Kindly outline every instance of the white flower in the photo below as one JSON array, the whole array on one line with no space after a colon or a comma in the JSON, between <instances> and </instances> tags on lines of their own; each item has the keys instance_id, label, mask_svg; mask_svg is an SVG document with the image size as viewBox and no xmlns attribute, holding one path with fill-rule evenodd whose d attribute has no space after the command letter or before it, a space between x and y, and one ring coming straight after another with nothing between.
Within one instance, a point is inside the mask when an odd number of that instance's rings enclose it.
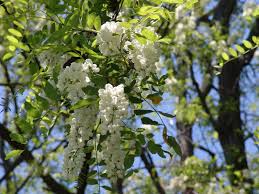
<instances>
[{"instance_id":1,"label":"white flower","mask_svg":"<svg viewBox=\"0 0 259 194\"><path fill-rule=\"evenodd\" d=\"M183 16L184 18L185 13L186 13L184 5L179 5L175 10L175 19L178 20L182 18Z\"/></svg>"},{"instance_id":2,"label":"white flower","mask_svg":"<svg viewBox=\"0 0 259 194\"><path fill-rule=\"evenodd\" d=\"M173 178L170 183L169 188L171 190L176 191L174 192L179 192L180 190L180 192L185 190L186 189L186 185L184 180L182 176L177 176Z\"/></svg>"},{"instance_id":3,"label":"white flower","mask_svg":"<svg viewBox=\"0 0 259 194\"><path fill-rule=\"evenodd\" d=\"M193 15L189 16L185 16L180 22L176 24L175 33L175 41L178 43L184 43L186 39L192 30L196 28L196 20L197 18Z\"/></svg>"},{"instance_id":4,"label":"white flower","mask_svg":"<svg viewBox=\"0 0 259 194\"><path fill-rule=\"evenodd\" d=\"M108 132L112 133L116 132L118 128L120 128L121 124L121 120L127 116L128 112L128 107L129 103L124 93L124 87L122 84L118 86L114 87L110 84L105 84L105 89L101 89L98 91L100 99L99 104L99 109L100 113L99 115L102 122L101 127L100 125L101 130L101 134L105 135Z\"/></svg>"},{"instance_id":5,"label":"white flower","mask_svg":"<svg viewBox=\"0 0 259 194\"><path fill-rule=\"evenodd\" d=\"M243 17L251 17L256 9L259 9L259 5L255 2L252 0L247 0L244 5L243 10Z\"/></svg>"},{"instance_id":6,"label":"white flower","mask_svg":"<svg viewBox=\"0 0 259 194\"><path fill-rule=\"evenodd\" d=\"M99 68L89 59L86 59L84 63L82 64L73 62L70 66L68 66L62 71L58 77L58 82L57 86L59 90L63 93L67 93L67 98L71 100L73 104L74 103L81 99L85 96L85 94L82 89L87 86L94 84L90 82L89 74L92 72L99 72Z\"/></svg>"},{"instance_id":7,"label":"white flower","mask_svg":"<svg viewBox=\"0 0 259 194\"><path fill-rule=\"evenodd\" d=\"M120 53L121 48L123 48L123 42L124 42L123 38L123 34L125 30L120 24L119 22L115 22L111 21L113 22L107 22L101 26L101 28L97 36L97 44L99 44L99 49L102 54L106 56L110 56L115 55Z\"/></svg>"},{"instance_id":8,"label":"white flower","mask_svg":"<svg viewBox=\"0 0 259 194\"><path fill-rule=\"evenodd\" d=\"M86 145L86 143L93 135L93 128L94 128L97 115L97 107L92 105L92 106L80 108L81 109L76 109L75 111L71 116L72 118L70 124L70 132L68 136L68 141L69 143L65 150L64 157L63 171L65 176L70 179L74 179L77 178L85 159L85 153L84 149Z\"/></svg>"},{"instance_id":9,"label":"white flower","mask_svg":"<svg viewBox=\"0 0 259 194\"><path fill-rule=\"evenodd\" d=\"M157 44L150 41L148 41L144 44L139 43L137 40L133 40L131 44L133 47L133 49L130 49L129 52L129 57L132 61L136 70L136 71L140 76L145 77L150 75L150 73L156 73L157 68L157 64L159 61L159 53L157 48Z\"/></svg>"},{"instance_id":10,"label":"white flower","mask_svg":"<svg viewBox=\"0 0 259 194\"><path fill-rule=\"evenodd\" d=\"M124 162L125 153L121 150L120 146L121 136L120 132L122 125L122 120L127 116L129 103L124 93L124 87L122 84L118 86L114 87L110 84L106 84L104 89L100 89L99 92L100 101L99 102L99 116L101 120L100 130L102 135L110 133L105 142L104 140L103 146L104 150L103 151L103 158L106 164L106 168L108 177L110 177L113 182L118 177L122 178L123 174Z\"/></svg>"}]
</instances>

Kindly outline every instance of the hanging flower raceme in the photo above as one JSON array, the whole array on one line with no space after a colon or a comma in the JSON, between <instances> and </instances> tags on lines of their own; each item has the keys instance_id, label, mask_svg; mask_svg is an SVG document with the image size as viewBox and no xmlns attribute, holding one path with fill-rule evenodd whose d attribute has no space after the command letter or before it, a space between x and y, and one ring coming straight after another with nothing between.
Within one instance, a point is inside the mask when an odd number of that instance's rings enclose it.
<instances>
[{"instance_id":1,"label":"hanging flower raceme","mask_svg":"<svg viewBox=\"0 0 259 194\"><path fill-rule=\"evenodd\" d=\"M84 150L89 146L89 142L95 142L95 150L100 153L105 164L106 175L114 182L119 178L123 178L124 174L124 160L126 153L123 149L122 132L124 125L123 121L127 119L129 111L129 102L124 89L124 82L119 80L123 80L128 77L126 72L133 71L134 79L141 80L150 75L156 72L156 66L159 60L158 46L156 42L151 40L141 41L137 38L145 27L138 26L136 29L127 29L123 27L120 22L106 22L101 28L97 35L97 43L102 54L108 57L113 57L111 61L120 61L126 66L121 68L122 71L127 70L119 76L124 78L118 80L118 83L110 82L109 73L109 60L105 61L106 65L101 63L98 67L88 58L83 64L76 62L65 68L59 75L57 87L66 98L74 105L80 103L80 100L86 100L93 97L88 95L85 88L94 88L99 98L99 104L94 103L74 110L70 118L70 130L68 136L68 145L65 151L64 166L64 173L68 178L75 179L78 175L85 160L86 155ZM106 83L102 84L96 82L97 77L104 77ZM101 145L101 149L97 149L96 143L100 143L95 137L102 137ZM97 120L101 122L96 126ZM138 82L135 86L141 86ZM93 132L96 125L95 135ZM134 69L130 64L133 63Z\"/></svg>"},{"instance_id":2,"label":"hanging flower raceme","mask_svg":"<svg viewBox=\"0 0 259 194\"><path fill-rule=\"evenodd\" d=\"M118 54L122 51L121 50L124 41L123 38L123 34L125 31L125 29L121 26L119 22L106 22L106 23L102 25L100 31L97 36L97 44L99 44L99 49L102 54L106 56L110 56Z\"/></svg>"},{"instance_id":3,"label":"hanging flower raceme","mask_svg":"<svg viewBox=\"0 0 259 194\"><path fill-rule=\"evenodd\" d=\"M143 78L150 75L150 73L155 73L157 68L157 65L159 61L159 53L157 48L157 44L150 41L147 41L146 44L142 44L137 40L135 39L130 43L127 44L132 46L128 49L129 53L129 59L131 59L134 64L134 66L136 70L139 74Z\"/></svg>"},{"instance_id":4,"label":"hanging flower raceme","mask_svg":"<svg viewBox=\"0 0 259 194\"><path fill-rule=\"evenodd\" d=\"M138 26L131 29L126 30L126 28L122 27L120 22L107 22L102 25L101 29L97 36L97 44L99 44L99 48L100 52L104 55L109 56L115 55L120 53L126 55L125 57L132 61L135 69L139 76L143 78L150 75L150 73L155 73L159 62L159 55L158 46L156 42L148 40L141 42L135 37L141 35L142 30L145 29L143 26ZM147 28L149 32L150 32L157 36L152 28Z\"/></svg>"},{"instance_id":5,"label":"hanging flower raceme","mask_svg":"<svg viewBox=\"0 0 259 194\"><path fill-rule=\"evenodd\" d=\"M122 121L122 119L126 117L128 112L128 101L125 96L124 91L124 87L122 84L118 86L114 87L110 84L106 84L105 89L100 89L98 93L99 93L100 100L99 105L99 111L100 111L99 115L102 122L100 127L102 136L103 135L105 135L109 132L113 134L119 131L118 128L120 128Z\"/></svg>"},{"instance_id":6,"label":"hanging flower raceme","mask_svg":"<svg viewBox=\"0 0 259 194\"><path fill-rule=\"evenodd\" d=\"M69 144L65 150L64 159L64 163L63 167L64 173L65 176L70 179L74 179L77 178L85 160L85 153L84 149L86 145L86 143L93 135L93 129L95 125L95 122L97 114L97 107L93 105L91 105L91 106L78 109L76 109L74 113L71 115L70 128L70 132L68 136L68 140Z\"/></svg>"},{"instance_id":7,"label":"hanging flower raceme","mask_svg":"<svg viewBox=\"0 0 259 194\"><path fill-rule=\"evenodd\" d=\"M114 87L110 84L106 84L105 89L100 89L99 92L100 101L99 104L99 109L100 113L99 114L101 121L100 129L102 135L110 134L104 143L104 145L103 158L107 166L107 175L114 180L115 177L119 177L122 178L123 174L123 168L125 153L120 149L121 141L121 136L120 132L123 124L122 120L126 118L128 113L128 107L129 103L124 93L124 87L122 84L118 86Z\"/></svg>"},{"instance_id":8,"label":"hanging flower raceme","mask_svg":"<svg viewBox=\"0 0 259 194\"><path fill-rule=\"evenodd\" d=\"M58 78L58 82L57 86L59 90L63 93L67 93L67 98L71 100L72 102L73 103L77 103L76 102L86 96L82 89L87 86L89 85L93 85L93 83L91 82L89 77L92 72L95 73L99 72L99 68L90 60L92 59L86 59L84 63L82 64L73 62L70 66L67 66L60 74Z\"/></svg>"}]
</instances>

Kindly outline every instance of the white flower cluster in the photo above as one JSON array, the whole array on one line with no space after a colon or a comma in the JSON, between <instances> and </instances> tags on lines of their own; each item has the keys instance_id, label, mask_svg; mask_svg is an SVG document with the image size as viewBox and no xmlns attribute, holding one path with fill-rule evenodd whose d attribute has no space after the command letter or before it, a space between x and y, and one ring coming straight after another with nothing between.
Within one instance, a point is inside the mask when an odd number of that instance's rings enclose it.
<instances>
[{"instance_id":1,"label":"white flower cluster","mask_svg":"<svg viewBox=\"0 0 259 194\"><path fill-rule=\"evenodd\" d=\"M78 109L77 108L71 116L70 127L70 132L68 136L68 140L69 144L65 150L63 170L64 168L64 174L67 178L74 179L77 177L85 159L85 153L84 149L86 146L86 142L92 137L96 119L97 115L98 108L94 105L89 106ZM67 98L71 100L72 104L74 104L86 96L82 89L87 86L93 84L90 79L91 73L95 73L99 72L99 68L90 59L86 59L83 64L77 63L73 63L69 66L64 69L60 74L58 78L58 82L57 86L60 91L67 94Z\"/></svg>"},{"instance_id":2,"label":"white flower cluster","mask_svg":"<svg viewBox=\"0 0 259 194\"><path fill-rule=\"evenodd\" d=\"M168 188L170 190L176 193L185 191L186 187L187 189L186 181L188 180L188 176L184 175L180 176L177 176L172 179Z\"/></svg>"},{"instance_id":3,"label":"white flower cluster","mask_svg":"<svg viewBox=\"0 0 259 194\"><path fill-rule=\"evenodd\" d=\"M187 33L192 30L195 29L196 25L196 18L193 12L190 16L186 15L186 10L184 6L185 5L179 5L175 10L175 18L178 22L175 29L175 41L178 43L184 43L188 35Z\"/></svg>"},{"instance_id":4,"label":"white flower cluster","mask_svg":"<svg viewBox=\"0 0 259 194\"><path fill-rule=\"evenodd\" d=\"M85 153L84 149L87 141L93 136L93 132L92 132L95 125L95 122L97 114L97 107L95 106L88 106L90 107L85 107L78 109L76 109L74 113L71 115L72 119L70 123L71 129L70 127L70 132L68 136L68 140L69 144L65 150L64 157L64 162L63 166L64 174L67 178L71 179L75 179L78 175L85 159Z\"/></svg>"},{"instance_id":5,"label":"white flower cluster","mask_svg":"<svg viewBox=\"0 0 259 194\"><path fill-rule=\"evenodd\" d=\"M113 133L117 133L119 131L117 130L121 125L121 121L126 115L127 117L128 109L128 104L129 104L124 93L124 87L122 84L118 86L114 87L110 84L105 84L105 89L101 89L97 92L99 92L100 102L99 101L100 118L102 122L102 123L100 127L101 129L101 134L103 135L107 134L107 132Z\"/></svg>"},{"instance_id":6,"label":"white flower cluster","mask_svg":"<svg viewBox=\"0 0 259 194\"><path fill-rule=\"evenodd\" d=\"M90 80L89 75L91 72L99 72L99 68L90 60L92 59L86 59L84 63L83 64L77 63L73 63L69 66L66 67L63 72L61 72L58 78L58 83L57 85L58 89L62 92L67 93L67 98L71 100L73 104L74 103L81 99L85 96L85 94L82 89L83 88L87 86L92 84Z\"/></svg>"},{"instance_id":7,"label":"white flower cluster","mask_svg":"<svg viewBox=\"0 0 259 194\"><path fill-rule=\"evenodd\" d=\"M133 29L131 33L127 33L126 29L122 27L120 22L107 22L102 25L101 29L97 36L97 42L99 45L99 49L103 55L110 56L118 54L123 52L123 48L127 53L127 58L131 60L134 64L135 69L139 76L144 77L148 76L151 72L155 73L159 62L159 56L158 47L156 43L148 40L144 43L140 42L136 39L135 35L141 33L143 27L136 27L136 29ZM148 30L153 30L149 28Z\"/></svg>"},{"instance_id":8,"label":"white flower cluster","mask_svg":"<svg viewBox=\"0 0 259 194\"><path fill-rule=\"evenodd\" d=\"M107 139L103 144L104 149L103 152L103 158L106 164L106 173L113 183L114 182L118 179L116 178L123 178L124 163L125 153L121 148L121 138L120 133L116 133L107 137Z\"/></svg>"},{"instance_id":9,"label":"white flower cluster","mask_svg":"<svg viewBox=\"0 0 259 194\"><path fill-rule=\"evenodd\" d=\"M102 25L100 30L97 36L97 44L99 44L99 49L102 54L106 56L110 56L118 54L122 51L121 50L123 43L123 34L125 30L118 22L106 22L106 23Z\"/></svg>"},{"instance_id":10,"label":"white flower cluster","mask_svg":"<svg viewBox=\"0 0 259 194\"><path fill-rule=\"evenodd\" d=\"M244 5L243 10L243 17L249 17L253 16L253 12L254 13L256 9L259 9L259 5L253 0L247 0Z\"/></svg>"},{"instance_id":11,"label":"white flower cluster","mask_svg":"<svg viewBox=\"0 0 259 194\"><path fill-rule=\"evenodd\" d=\"M141 77L145 77L148 76L151 72L155 72L157 68L159 59L159 55L158 51L157 46L156 44L150 41L147 41L146 44L142 44L135 39L136 40L133 40L131 44L133 49L129 49L129 59L131 59L137 72L138 72Z\"/></svg>"},{"instance_id":12,"label":"white flower cluster","mask_svg":"<svg viewBox=\"0 0 259 194\"><path fill-rule=\"evenodd\" d=\"M99 114L101 121L100 129L102 135L109 133L109 135L104 145L105 150L103 152L104 159L107 166L107 175L113 180L117 177L122 177L123 173L123 167L125 154L120 147L121 136L120 132L122 124L122 120L127 116L128 112L128 107L129 103L124 93L124 87L122 84L118 86L114 87L110 84L106 84L105 89L100 89L99 92L100 101L99 104Z\"/></svg>"}]
</instances>

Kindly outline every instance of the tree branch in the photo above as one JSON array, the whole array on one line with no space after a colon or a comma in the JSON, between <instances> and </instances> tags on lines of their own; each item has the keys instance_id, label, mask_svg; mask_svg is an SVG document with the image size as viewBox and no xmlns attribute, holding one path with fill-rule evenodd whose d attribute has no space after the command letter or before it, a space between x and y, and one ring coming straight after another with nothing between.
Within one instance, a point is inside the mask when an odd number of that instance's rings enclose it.
<instances>
[{"instance_id":1,"label":"tree branch","mask_svg":"<svg viewBox=\"0 0 259 194\"><path fill-rule=\"evenodd\" d=\"M36 160L35 159L31 152L27 149L25 145L14 141L10 138L10 132L5 126L0 123L0 134L1 138L8 142L14 149L17 149L24 150L22 154L20 155L27 163L31 163ZM58 194L62 193L63 194L71 194L65 187L57 182L50 174L45 174L43 173L39 175L43 180L45 184L49 187L52 192Z\"/></svg>"},{"instance_id":2,"label":"tree branch","mask_svg":"<svg viewBox=\"0 0 259 194\"><path fill-rule=\"evenodd\" d=\"M165 191L160 182L158 174L155 168L155 166L152 159L150 154L143 148L142 147L141 158L143 162L144 162L145 166L149 173L152 180L155 185L156 188L159 194L165 194Z\"/></svg>"},{"instance_id":3,"label":"tree branch","mask_svg":"<svg viewBox=\"0 0 259 194\"><path fill-rule=\"evenodd\" d=\"M190 65L190 72L191 78L197 92L201 102L203 108L208 115L211 122L214 128L217 129L218 127L218 125L211 112L207 104L206 100L206 96L204 96L204 95L200 89L198 82L196 81L193 69L193 67L194 66Z\"/></svg>"}]
</instances>

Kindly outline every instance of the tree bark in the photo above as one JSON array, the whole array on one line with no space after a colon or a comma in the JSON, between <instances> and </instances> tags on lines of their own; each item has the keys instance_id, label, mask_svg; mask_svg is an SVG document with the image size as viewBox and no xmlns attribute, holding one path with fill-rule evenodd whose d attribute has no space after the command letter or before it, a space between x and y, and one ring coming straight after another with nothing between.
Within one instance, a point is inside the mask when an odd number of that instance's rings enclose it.
<instances>
[{"instance_id":1,"label":"tree bark","mask_svg":"<svg viewBox=\"0 0 259 194\"><path fill-rule=\"evenodd\" d=\"M230 180L233 184L236 179L233 172L236 170L241 170L249 168L246 159L244 131L242 129L242 123L240 113L240 97L239 78L241 71L241 64L232 63L228 63L223 67L222 72L219 78L219 82L220 88L219 93L220 97L220 101L218 117L218 122L217 122L219 126L217 130L219 134L219 139L222 146L226 162L229 165L231 165L233 170L230 171Z\"/></svg>"},{"instance_id":2,"label":"tree bark","mask_svg":"<svg viewBox=\"0 0 259 194\"><path fill-rule=\"evenodd\" d=\"M192 138L192 125L177 121L176 125L177 127L177 135L179 143L181 148L182 154L181 161L183 161L189 157L193 155L194 145L193 147Z\"/></svg>"}]
</instances>

